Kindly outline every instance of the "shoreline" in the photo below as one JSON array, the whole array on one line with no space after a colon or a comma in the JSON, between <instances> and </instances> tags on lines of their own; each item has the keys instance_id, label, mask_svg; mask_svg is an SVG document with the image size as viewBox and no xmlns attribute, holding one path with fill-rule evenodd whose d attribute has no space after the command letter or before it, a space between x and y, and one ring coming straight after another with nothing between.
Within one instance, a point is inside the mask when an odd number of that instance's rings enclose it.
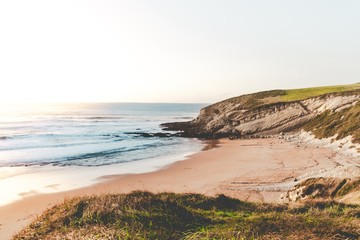
<instances>
[{"instance_id":1,"label":"shoreline","mask_svg":"<svg viewBox=\"0 0 360 240\"><path fill-rule=\"evenodd\" d=\"M90 186L68 191L28 196L23 199L7 205L0 206L0 237L5 240L28 224L39 214L48 208L62 202L67 198L111 193L128 193L135 190L151 191L152 192L199 193L211 196L222 194L243 200L262 202L272 202L281 203L286 202L285 195L288 190L298 182L294 179L301 181L312 176L323 175L337 171L338 163L350 161L347 157L334 153L331 149L306 146L298 146L285 140L276 138L266 139L232 140L220 140L212 147L191 155L187 159L178 161L153 172L134 174L120 174L105 175L99 179L100 181Z\"/></svg>"},{"instance_id":2,"label":"shoreline","mask_svg":"<svg viewBox=\"0 0 360 240\"><path fill-rule=\"evenodd\" d=\"M97 166L64 166L42 165L23 166L11 167L0 167L0 189L3 189L3 196L0 200L0 207L20 200L27 196L53 193L69 191L78 189L93 185L100 181L103 176L119 174L135 174L152 172L163 168L175 162L184 160L189 156L202 150L207 144L199 140L194 140L193 147L187 151L182 153L176 153L168 155L134 161L126 162Z\"/></svg>"}]
</instances>

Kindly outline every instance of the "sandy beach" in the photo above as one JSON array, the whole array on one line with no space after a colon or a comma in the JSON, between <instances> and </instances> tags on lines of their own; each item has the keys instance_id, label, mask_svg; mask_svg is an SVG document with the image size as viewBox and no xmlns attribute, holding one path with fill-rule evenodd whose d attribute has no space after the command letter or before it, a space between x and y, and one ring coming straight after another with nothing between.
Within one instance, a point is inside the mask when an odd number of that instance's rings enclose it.
<instances>
[{"instance_id":1,"label":"sandy beach","mask_svg":"<svg viewBox=\"0 0 360 240\"><path fill-rule=\"evenodd\" d=\"M46 209L71 197L88 195L112 193L128 193L135 190L139 190L155 192L198 193L209 195L225 194L232 197L244 200L263 202L275 202L279 203L287 201L285 197L287 191L299 181L310 177L327 176L339 176L343 173L348 175L360 173L350 171L353 159L339 154L329 149L298 145L281 139L273 138L266 139L236 140L221 140L209 143L208 148L190 156L185 160L177 162L154 172L139 174L115 175L102 176L96 184L78 189L64 192L27 196L16 202L0 207L0 239L8 239L16 232L28 224Z\"/></svg>"}]
</instances>

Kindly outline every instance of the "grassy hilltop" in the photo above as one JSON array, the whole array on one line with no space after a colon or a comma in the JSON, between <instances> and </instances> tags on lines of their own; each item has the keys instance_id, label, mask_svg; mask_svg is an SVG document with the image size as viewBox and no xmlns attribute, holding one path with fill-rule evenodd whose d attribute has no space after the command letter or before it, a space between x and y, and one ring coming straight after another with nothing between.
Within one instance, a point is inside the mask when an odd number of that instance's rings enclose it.
<instances>
[{"instance_id":1,"label":"grassy hilltop","mask_svg":"<svg viewBox=\"0 0 360 240\"><path fill-rule=\"evenodd\" d=\"M228 102L240 104L248 108L256 107L268 104L283 102L287 102L303 100L309 98L318 96L330 93L339 93L356 90L360 90L360 81L359 83L344 85L327 86L307 88L298 89L278 90L273 90L247 94L236 97L231 98L220 102L221 103ZM213 104L216 105L217 103Z\"/></svg>"},{"instance_id":2,"label":"grassy hilltop","mask_svg":"<svg viewBox=\"0 0 360 240\"><path fill-rule=\"evenodd\" d=\"M322 87L306 88L301 89L283 90L285 91L284 95L281 96L281 100L286 101L293 101L300 100L320 95L335 92L341 92L355 90L360 89L360 82L358 83L346 85L326 86Z\"/></svg>"}]
</instances>

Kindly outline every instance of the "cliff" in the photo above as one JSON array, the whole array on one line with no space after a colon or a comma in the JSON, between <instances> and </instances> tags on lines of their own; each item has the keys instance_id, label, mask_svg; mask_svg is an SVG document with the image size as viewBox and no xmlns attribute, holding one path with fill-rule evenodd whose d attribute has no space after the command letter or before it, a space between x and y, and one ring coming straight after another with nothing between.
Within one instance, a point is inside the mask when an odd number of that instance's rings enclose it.
<instances>
[{"instance_id":1,"label":"cliff","mask_svg":"<svg viewBox=\"0 0 360 240\"><path fill-rule=\"evenodd\" d=\"M330 119L333 114L337 113L333 118L344 115L349 115L349 119L353 122L352 129L346 133L340 131L333 134L346 135L358 130L358 125L355 119L359 119L356 114L352 112L348 113L349 109L356 109L352 111L359 112L357 104L360 99L360 84L352 84L350 88L345 88L340 91L316 95L318 91L311 90L314 96L303 99L301 98L307 94L297 94L294 101L294 95L302 90L276 90L244 95L219 102L203 108L197 118L188 122L169 123L163 124L164 130L180 131L182 136L188 137L209 138L219 138L226 137L235 138L272 135L301 129L305 127L307 131L314 131L320 137L318 124L325 120L320 118L325 118ZM328 128L331 128L332 122L328 121ZM343 119L337 119L338 124ZM324 137L329 137L327 133Z\"/></svg>"}]
</instances>

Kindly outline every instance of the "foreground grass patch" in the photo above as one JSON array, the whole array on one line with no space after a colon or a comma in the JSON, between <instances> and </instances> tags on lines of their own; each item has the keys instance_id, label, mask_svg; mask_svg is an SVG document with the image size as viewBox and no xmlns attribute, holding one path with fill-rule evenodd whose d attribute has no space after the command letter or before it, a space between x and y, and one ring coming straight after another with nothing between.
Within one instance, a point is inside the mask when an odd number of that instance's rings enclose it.
<instances>
[{"instance_id":1,"label":"foreground grass patch","mask_svg":"<svg viewBox=\"0 0 360 240\"><path fill-rule=\"evenodd\" d=\"M71 199L46 211L34 222L14 237L14 239L286 239L358 239L360 235L360 228L356 224L360 217L360 210L359 206L344 205L332 202L324 204L306 204L296 208L291 208L284 205L259 204L244 202L221 195L215 198L205 196L197 194L178 194L168 193L154 194L146 192L135 192L130 194L106 195ZM341 210L334 214L335 209Z\"/></svg>"}]
</instances>

